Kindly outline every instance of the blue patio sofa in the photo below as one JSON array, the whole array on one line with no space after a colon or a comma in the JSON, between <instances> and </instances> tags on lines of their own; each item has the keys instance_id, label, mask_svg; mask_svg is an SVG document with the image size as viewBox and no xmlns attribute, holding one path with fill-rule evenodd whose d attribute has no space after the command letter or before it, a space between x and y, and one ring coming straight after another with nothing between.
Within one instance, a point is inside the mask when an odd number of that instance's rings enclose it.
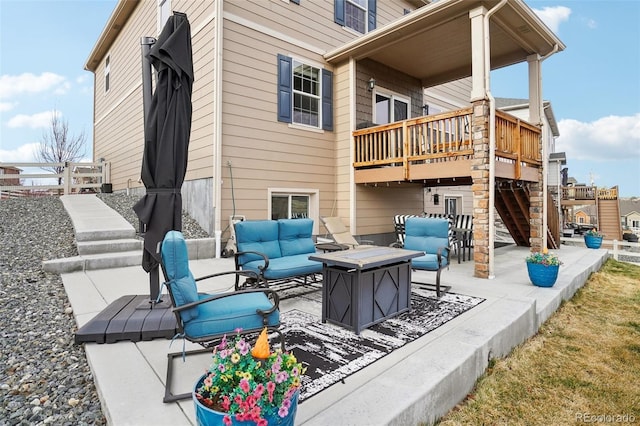
<instances>
[{"instance_id":1,"label":"blue patio sofa","mask_svg":"<svg viewBox=\"0 0 640 426\"><path fill-rule=\"evenodd\" d=\"M238 252L234 254L236 270L245 270L252 271L258 274L259 282L254 285L269 287L269 282L287 280L298 277L304 277L306 284L306 278L322 272L322 262L310 260L309 256L316 252L315 244L312 238L313 219L280 219L278 220L264 220L242 221L235 224L235 238ZM237 276L236 281L236 290L240 289L240 284ZM245 282L244 286L255 284Z\"/></svg>"}]
</instances>

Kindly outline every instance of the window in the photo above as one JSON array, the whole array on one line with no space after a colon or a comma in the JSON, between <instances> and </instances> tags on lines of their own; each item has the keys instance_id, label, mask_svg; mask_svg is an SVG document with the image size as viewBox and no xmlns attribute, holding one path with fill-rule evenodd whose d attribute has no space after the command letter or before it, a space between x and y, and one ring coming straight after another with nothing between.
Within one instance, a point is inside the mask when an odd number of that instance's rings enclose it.
<instances>
[{"instance_id":1,"label":"window","mask_svg":"<svg viewBox=\"0 0 640 426\"><path fill-rule=\"evenodd\" d=\"M158 0L158 33L161 32L168 19L171 14L171 0Z\"/></svg>"},{"instance_id":2,"label":"window","mask_svg":"<svg viewBox=\"0 0 640 426\"><path fill-rule=\"evenodd\" d=\"M387 124L392 122L404 120L409 118L409 99L400 97L399 96L376 91L375 96L375 101L374 122L377 124Z\"/></svg>"},{"instance_id":3,"label":"window","mask_svg":"<svg viewBox=\"0 0 640 426\"><path fill-rule=\"evenodd\" d=\"M455 217L458 213L458 207L461 203L461 197L455 196L445 196L445 214Z\"/></svg>"},{"instance_id":4,"label":"window","mask_svg":"<svg viewBox=\"0 0 640 426\"><path fill-rule=\"evenodd\" d=\"M293 65L293 123L296 123L315 127L319 127L320 107L320 69L302 63L294 60Z\"/></svg>"},{"instance_id":5,"label":"window","mask_svg":"<svg viewBox=\"0 0 640 426\"><path fill-rule=\"evenodd\" d=\"M110 84L110 56L107 56L105 62L104 79L105 77L105 93L109 92Z\"/></svg>"},{"instance_id":6,"label":"window","mask_svg":"<svg viewBox=\"0 0 640 426\"><path fill-rule=\"evenodd\" d=\"M271 220L297 218L306 218L310 217L309 207L310 207L310 195L278 194L271 194Z\"/></svg>"},{"instance_id":7,"label":"window","mask_svg":"<svg viewBox=\"0 0 640 426\"><path fill-rule=\"evenodd\" d=\"M333 74L329 71L283 55L278 55L278 121L302 125L325 130L333 130L333 108L332 104Z\"/></svg>"},{"instance_id":8,"label":"window","mask_svg":"<svg viewBox=\"0 0 640 426\"><path fill-rule=\"evenodd\" d=\"M367 10L366 5L366 0L345 0L345 26L363 34L366 33L366 18L365 20Z\"/></svg>"},{"instance_id":9,"label":"window","mask_svg":"<svg viewBox=\"0 0 640 426\"><path fill-rule=\"evenodd\" d=\"M338 24L351 29L359 33L364 34L376 28L376 0L334 0L334 21Z\"/></svg>"}]
</instances>

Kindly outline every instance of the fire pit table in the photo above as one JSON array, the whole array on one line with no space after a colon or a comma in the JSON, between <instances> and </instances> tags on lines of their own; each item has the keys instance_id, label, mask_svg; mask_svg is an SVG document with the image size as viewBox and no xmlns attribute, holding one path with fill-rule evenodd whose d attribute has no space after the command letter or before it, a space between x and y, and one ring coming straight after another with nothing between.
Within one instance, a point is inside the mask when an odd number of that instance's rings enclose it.
<instances>
[{"instance_id":1,"label":"fire pit table","mask_svg":"<svg viewBox=\"0 0 640 426\"><path fill-rule=\"evenodd\" d=\"M363 329L397 315L410 309L411 277L411 259L423 255L423 252L390 247L368 246L361 246L355 249L310 255L309 259L323 262L322 322L330 322L354 330L357 335Z\"/></svg>"}]
</instances>

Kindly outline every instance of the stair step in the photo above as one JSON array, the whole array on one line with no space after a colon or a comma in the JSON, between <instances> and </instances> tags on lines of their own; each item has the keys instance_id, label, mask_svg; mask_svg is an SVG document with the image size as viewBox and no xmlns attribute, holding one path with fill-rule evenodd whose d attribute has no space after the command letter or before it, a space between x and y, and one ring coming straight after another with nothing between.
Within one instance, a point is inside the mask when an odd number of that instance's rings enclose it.
<instances>
[{"instance_id":1,"label":"stair step","mask_svg":"<svg viewBox=\"0 0 640 426\"><path fill-rule=\"evenodd\" d=\"M136 235L135 229L130 226L128 227L113 227L110 229L97 230L93 229L93 230L76 231L76 242L83 242L107 240L130 239L134 239Z\"/></svg>"},{"instance_id":2,"label":"stair step","mask_svg":"<svg viewBox=\"0 0 640 426\"><path fill-rule=\"evenodd\" d=\"M83 255L67 258L49 260L43 262L43 269L47 272L58 273L58 274L78 271L104 269L141 265L142 259L142 250L115 253L103 253L99 254Z\"/></svg>"},{"instance_id":3,"label":"stair step","mask_svg":"<svg viewBox=\"0 0 640 426\"><path fill-rule=\"evenodd\" d=\"M79 255L86 255L106 253L114 253L139 250L142 250L143 245L143 241L138 239L128 238L130 239L115 239L92 241L77 241L77 247Z\"/></svg>"}]
</instances>

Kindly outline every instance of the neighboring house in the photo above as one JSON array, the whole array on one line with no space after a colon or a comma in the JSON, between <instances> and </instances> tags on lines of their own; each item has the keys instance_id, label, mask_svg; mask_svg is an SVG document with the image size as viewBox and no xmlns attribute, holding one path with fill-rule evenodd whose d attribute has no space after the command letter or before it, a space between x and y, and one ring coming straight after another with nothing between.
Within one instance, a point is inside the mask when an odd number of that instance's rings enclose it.
<instances>
[{"instance_id":1,"label":"neighboring house","mask_svg":"<svg viewBox=\"0 0 640 426\"><path fill-rule=\"evenodd\" d=\"M20 178L20 174L22 169L12 166L0 166L0 175L4 175L3 179L0 182L1 186L21 186ZM15 175L17 177L8 177Z\"/></svg>"},{"instance_id":2,"label":"neighboring house","mask_svg":"<svg viewBox=\"0 0 640 426\"><path fill-rule=\"evenodd\" d=\"M628 199L620 199L619 203L621 218L621 225L623 229L630 229L636 231L640 231L640 198L630 198Z\"/></svg>"},{"instance_id":3,"label":"neighboring house","mask_svg":"<svg viewBox=\"0 0 640 426\"><path fill-rule=\"evenodd\" d=\"M589 205L576 210L575 211L573 221L578 224L597 224L597 213L595 205Z\"/></svg>"},{"instance_id":4,"label":"neighboring house","mask_svg":"<svg viewBox=\"0 0 640 426\"><path fill-rule=\"evenodd\" d=\"M354 233L383 244L393 240L393 214L423 212L427 187L437 194L441 187L468 185L474 194L461 202L464 210L472 206L475 234L475 276L493 276L492 214L496 209L504 221L509 208L519 208L509 228L517 243L538 248L547 243L540 214L543 207L543 162L540 136L544 113L541 89L543 59L565 47L522 0L486 1L357 0L312 1L300 0L150 1L120 0L84 66L94 73L94 156L110 161L113 190L123 190L139 179L143 147L143 122L140 38L158 35L171 10L185 13L191 23L194 67L193 115L187 175L182 189L184 206L219 242L229 237L229 216L244 215L248 220L306 215L314 220L316 234L321 234L319 216L340 216ZM528 62L529 122L498 111L488 85L490 70L523 62ZM511 195L492 190L508 183L518 190Z\"/></svg>"}]
</instances>

